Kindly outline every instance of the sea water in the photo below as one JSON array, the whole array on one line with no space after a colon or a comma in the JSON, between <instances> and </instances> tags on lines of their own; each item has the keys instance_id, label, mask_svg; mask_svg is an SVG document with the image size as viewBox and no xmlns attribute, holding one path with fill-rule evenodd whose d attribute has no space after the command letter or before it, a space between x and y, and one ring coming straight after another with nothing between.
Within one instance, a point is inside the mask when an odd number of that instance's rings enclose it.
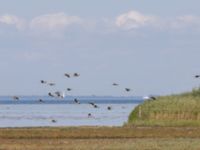
<instances>
[{"instance_id":1,"label":"sea water","mask_svg":"<svg viewBox=\"0 0 200 150\"><path fill-rule=\"evenodd\" d=\"M26 96L22 97L18 100L13 100L12 97L6 96L2 96L0 99L0 127L30 127L53 126L120 126L127 122L130 113L138 104L142 102L142 97L101 97L95 96L85 97L76 97L70 96L63 99L45 97L37 96ZM89 102L95 103L99 108L94 108ZM80 102L80 104L74 103L74 98L77 98ZM43 100L43 102L39 102L39 98ZM111 106L111 110L106 109ZM91 116L87 116L90 112ZM51 121L55 119L55 122Z\"/></svg>"}]
</instances>

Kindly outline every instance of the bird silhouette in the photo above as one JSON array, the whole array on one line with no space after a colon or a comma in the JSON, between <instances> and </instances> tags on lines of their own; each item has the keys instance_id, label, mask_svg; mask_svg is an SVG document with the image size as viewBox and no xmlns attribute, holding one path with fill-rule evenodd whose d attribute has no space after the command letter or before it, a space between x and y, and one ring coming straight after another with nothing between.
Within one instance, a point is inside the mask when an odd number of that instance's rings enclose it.
<instances>
[{"instance_id":1,"label":"bird silhouette","mask_svg":"<svg viewBox=\"0 0 200 150\"><path fill-rule=\"evenodd\" d=\"M70 78L70 74L66 73L64 75L69 78Z\"/></svg>"},{"instance_id":2,"label":"bird silhouette","mask_svg":"<svg viewBox=\"0 0 200 150\"><path fill-rule=\"evenodd\" d=\"M58 91L56 91L55 94L57 97L61 97L61 93Z\"/></svg>"},{"instance_id":3,"label":"bird silhouette","mask_svg":"<svg viewBox=\"0 0 200 150\"><path fill-rule=\"evenodd\" d=\"M48 83L49 86L55 86L55 83Z\"/></svg>"},{"instance_id":4,"label":"bird silhouette","mask_svg":"<svg viewBox=\"0 0 200 150\"><path fill-rule=\"evenodd\" d=\"M150 96L150 99L155 100L156 100L156 97L152 96Z\"/></svg>"},{"instance_id":5,"label":"bird silhouette","mask_svg":"<svg viewBox=\"0 0 200 150\"><path fill-rule=\"evenodd\" d=\"M88 118L92 117L91 113L88 113Z\"/></svg>"},{"instance_id":6,"label":"bird silhouette","mask_svg":"<svg viewBox=\"0 0 200 150\"><path fill-rule=\"evenodd\" d=\"M48 94L50 97L54 97L54 95L50 92Z\"/></svg>"},{"instance_id":7,"label":"bird silhouette","mask_svg":"<svg viewBox=\"0 0 200 150\"><path fill-rule=\"evenodd\" d=\"M46 84L47 82L48 81L41 80L39 81L43 84Z\"/></svg>"},{"instance_id":8,"label":"bird silhouette","mask_svg":"<svg viewBox=\"0 0 200 150\"><path fill-rule=\"evenodd\" d=\"M75 76L73 77L77 77L81 75L77 73L76 73L72 74Z\"/></svg>"},{"instance_id":9,"label":"bird silhouette","mask_svg":"<svg viewBox=\"0 0 200 150\"><path fill-rule=\"evenodd\" d=\"M78 99L75 98L74 101L75 103L80 104L80 101L79 103Z\"/></svg>"},{"instance_id":10,"label":"bird silhouette","mask_svg":"<svg viewBox=\"0 0 200 150\"><path fill-rule=\"evenodd\" d=\"M114 86L118 86L120 84L115 83L111 84Z\"/></svg>"},{"instance_id":11,"label":"bird silhouette","mask_svg":"<svg viewBox=\"0 0 200 150\"><path fill-rule=\"evenodd\" d=\"M67 88L67 91L71 91L72 89L71 88Z\"/></svg>"},{"instance_id":12,"label":"bird silhouette","mask_svg":"<svg viewBox=\"0 0 200 150\"><path fill-rule=\"evenodd\" d=\"M89 102L89 104L91 104L93 106L96 104L92 102Z\"/></svg>"},{"instance_id":13,"label":"bird silhouette","mask_svg":"<svg viewBox=\"0 0 200 150\"><path fill-rule=\"evenodd\" d=\"M132 90L130 88L126 88L124 89L128 92Z\"/></svg>"},{"instance_id":14,"label":"bird silhouette","mask_svg":"<svg viewBox=\"0 0 200 150\"><path fill-rule=\"evenodd\" d=\"M155 100L158 99L154 96L144 96L143 99L146 100Z\"/></svg>"},{"instance_id":15,"label":"bird silhouette","mask_svg":"<svg viewBox=\"0 0 200 150\"><path fill-rule=\"evenodd\" d=\"M37 100L42 103L45 102L41 99Z\"/></svg>"},{"instance_id":16,"label":"bird silhouette","mask_svg":"<svg viewBox=\"0 0 200 150\"><path fill-rule=\"evenodd\" d=\"M91 102L88 103L90 104L95 108L99 108L95 103Z\"/></svg>"},{"instance_id":17,"label":"bird silhouette","mask_svg":"<svg viewBox=\"0 0 200 150\"><path fill-rule=\"evenodd\" d=\"M99 108L96 104L92 106L95 108Z\"/></svg>"},{"instance_id":18,"label":"bird silhouette","mask_svg":"<svg viewBox=\"0 0 200 150\"><path fill-rule=\"evenodd\" d=\"M20 97L16 96L11 97L15 100L19 100L19 98Z\"/></svg>"},{"instance_id":19,"label":"bird silhouette","mask_svg":"<svg viewBox=\"0 0 200 150\"><path fill-rule=\"evenodd\" d=\"M56 123L57 121L54 119L51 120L52 123Z\"/></svg>"},{"instance_id":20,"label":"bird silhouette","mask_svg":"<svg viewBox=\"0 0 200 150\"><path fill-rule=\"evenodd\" d=\"M200 76L200 75L195 75L195 78L199 78Z\"/></svg>"},{"instance_id":21,"label":"bird silhouette","mask_svg":"<svg viewBox=\"0 0 200 150\"><path fill-rule=\"evenodd\" d=\"M108 106L107 109L110 110L111 110L111 106Z\"/></svg>"}]
</instances>

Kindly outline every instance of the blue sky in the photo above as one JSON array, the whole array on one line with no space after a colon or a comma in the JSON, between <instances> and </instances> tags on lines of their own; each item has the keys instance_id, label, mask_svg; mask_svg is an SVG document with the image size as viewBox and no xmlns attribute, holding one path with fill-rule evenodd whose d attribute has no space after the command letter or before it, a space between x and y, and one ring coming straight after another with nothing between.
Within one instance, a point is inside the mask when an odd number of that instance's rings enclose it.
<instances>
[{"instance_id":1,"label":"blue sky","mask_svg":"<svg viewBox=\"0 0 200 150\"><path fill-rule=\"evenodd\" d=\"M200 74L199 55L200 57L200 11L198 7L200 2L196 0L182 0L164 1L154 0L150 1L122 0L103 0L99 1L89 0L84 1L80 0L69 1L63 0L33 0L28 1L24 0L0 0L0 66L1 70L0 87L0 95L44 95L50 91L58 90L62 91L71 86L73 90L69 95L112 95L116 96L143 95L156 94L161 95L187 91L199 85L200 81L194 79L194 74ZM58 83L52 88L43 86L38 82L42 79ZM71 73L78 72L82 75L78 78L66 79L63 74L66 72ZM133 89L129 94L124 91L125 86ZM113 82L120 83L119 87L112 87Z\"/></svg>"}]
</instances>

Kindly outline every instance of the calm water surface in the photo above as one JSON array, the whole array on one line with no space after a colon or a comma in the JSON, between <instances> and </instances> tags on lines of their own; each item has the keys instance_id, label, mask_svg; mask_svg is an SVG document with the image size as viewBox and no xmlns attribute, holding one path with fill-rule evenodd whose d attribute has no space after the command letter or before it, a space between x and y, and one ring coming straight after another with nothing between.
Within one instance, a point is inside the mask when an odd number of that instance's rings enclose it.
<instances>
[{"instance_id":1,"label":"calm water surface","mask_svg":"<svg viewBox=\"0 0 200 150\"><path fill-rule=\"evenodd\" d=\"M10 97L0 97L0 127L26 127L49 126L92 126L90 125L99 126L120 126L124 124L127 120L128 116L135 106L142 102L142 98L138 97L77 97L82 104L75 104L73 100L76 97L68 97L64 99L55 99L47 97L38 97L34 96L30 97L21 97L19 101L15 101ZM99 108L95 108L87 102L93 102L99 106ZM44 103L41 103L37 100L41 98L44 100ZM106 109L110 105L112 109L110 110ZM91 113L91 117L88 117L88 113ZM52 122L53 118L56 122Z\"/></svg>"}]
</instances>

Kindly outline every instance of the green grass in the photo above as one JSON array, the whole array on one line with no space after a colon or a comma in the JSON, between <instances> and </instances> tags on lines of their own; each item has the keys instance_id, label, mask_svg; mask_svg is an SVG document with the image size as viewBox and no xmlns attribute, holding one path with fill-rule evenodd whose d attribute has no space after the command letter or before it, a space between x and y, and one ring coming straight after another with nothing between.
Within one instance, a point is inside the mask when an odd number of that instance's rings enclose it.
<instances>
[{"instance_id":1,"label":"green grass","mask_svg":"<svg viewBox=\"0 0 200 150\"><path fill-rule=\"evenodd\" d=\"M168 96L161 96L156 98L158 99L154 100L148 100L143 103L139 105L133 110L129 116L128 125L145 126L200 126L200 89L195 89L190 92L188 92L180 94L176 94Z\"/></svg>"}]
</instances>

